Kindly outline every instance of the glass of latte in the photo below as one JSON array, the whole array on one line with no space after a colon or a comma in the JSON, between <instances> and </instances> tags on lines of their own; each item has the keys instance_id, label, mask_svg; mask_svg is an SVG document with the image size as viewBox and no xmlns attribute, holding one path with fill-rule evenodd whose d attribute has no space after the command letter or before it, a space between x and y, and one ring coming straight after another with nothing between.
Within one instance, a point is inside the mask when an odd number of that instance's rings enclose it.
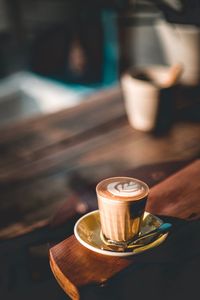
<instances>
[{"instance_id":1,"label":"glass of latte","mask_svg":"<svg viewBox=\"0 0 200 300\"><path fill-rule=\"evenodd\" d=\"M108 244L125 247L139 235L141 222L143 218L146 203L149 191L147 184L137 179L129 177L113 177L100 181L97 186L96 190L100 215L101 227L101 235L103 240Z\"/></svg>"}]
</instances>

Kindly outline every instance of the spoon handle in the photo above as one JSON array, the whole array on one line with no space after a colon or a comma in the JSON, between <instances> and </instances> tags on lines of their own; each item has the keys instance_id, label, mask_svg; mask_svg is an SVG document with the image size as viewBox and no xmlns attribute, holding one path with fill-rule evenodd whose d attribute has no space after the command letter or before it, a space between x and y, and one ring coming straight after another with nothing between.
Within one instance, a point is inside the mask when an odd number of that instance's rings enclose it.
<instances>
[{"instance_id":1,"label":"spoon handle","mask_svg":"<svg viewBox=\"0 0 200 300\"><path fill-rule=\"evenodd\" d=\"M142 236L138 238L131 243L126 246L129 248L133 248L139 245L137 244L144 240L145 239L149 237L156 236L162 233L169 231L170 227L171 229L172 224L168 223L164 223L159 226L161 227L159 227L154 230L142 235Z\"/></svg>"},{"instance_id":2,"label":"spoon handle","mask_svg":"<svg viewBox=\"0 0 200 300\"><path fill-rule=\"evenodd\" d=\"M145 239L149 237L151 237L158 238L156 237L163 233L169 231L170 227L171 229L172 224L168 223L163 223L157 228L145 234L133 241L133 242L123 246L115 245L106 245L102 246L102 249L113 252L113 251L122 252L126 251L133 249L139 248L144 244L140 243Z\"/></svg>"}]
</instances>

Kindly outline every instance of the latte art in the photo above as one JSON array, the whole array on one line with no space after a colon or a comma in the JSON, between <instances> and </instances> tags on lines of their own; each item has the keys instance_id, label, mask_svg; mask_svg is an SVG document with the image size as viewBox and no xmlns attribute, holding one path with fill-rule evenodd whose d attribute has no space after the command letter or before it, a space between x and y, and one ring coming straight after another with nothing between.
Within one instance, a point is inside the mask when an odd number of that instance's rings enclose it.
<instances>
[{"instance_id":1,"label":"latte art","mask_svg":"<svg viewBox=\"0 0 200 300\"><path fill-rule=\"evenodd\" d=\"M132 181L129 181L125 182L112 182L107 185L107 191L116 196L124 197L128 197L140 195L144 190L143 186L142 186L137 182Z\"/></svg>"},{"instance_id":2,"label":"latte art","mask_svg":"<svg viewBox=\"0 0 200 300\"><path fill-rule=\"evenodd\" d=\"M98 194L98 197L103 197L107 202L107 200L116 201L138 201L147 196L149 191L149 189L147 185L143 182L135 178L129 177L124 177L120 176L122 177L114 177L108 178L103 180L97 185L96 190Z\"/></svg>"},{"instance_id":3,"label":"latte art","mask_svg":"<svg viewBox=\"0 0 200 300\"><path fill-rule=\"evenodd\" d=\"M131 241L134 237L138 235L143 217L144 213L149 190L148 186L142 181L132 177L119 176L105 179L98 183L96 189L98 201L99 213L100 211L101 228L104 239L108 244L116 246L116 243L125 249L127 242Z\"/></svg>"}]
</instances>

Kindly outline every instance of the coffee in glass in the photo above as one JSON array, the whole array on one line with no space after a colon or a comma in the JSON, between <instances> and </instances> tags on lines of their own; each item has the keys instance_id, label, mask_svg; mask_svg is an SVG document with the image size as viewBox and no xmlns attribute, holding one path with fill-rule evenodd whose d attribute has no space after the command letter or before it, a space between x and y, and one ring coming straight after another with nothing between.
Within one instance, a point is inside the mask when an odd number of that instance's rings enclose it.
<instances>
[{"instance_id":1,"label":"coffee in glass","mask_svg":"<svg viewBox=\"0 0 200 300\"><path fill-rule=\"evenodd\" d=\"M129 177L113 177L101 181L96 188L100 216L102 235L103 238L106 243L121 246L125 246L129 243L138 235L145 208L146 203L149 191L147 184L137 179Z\"/></svg>"}]
</instances>

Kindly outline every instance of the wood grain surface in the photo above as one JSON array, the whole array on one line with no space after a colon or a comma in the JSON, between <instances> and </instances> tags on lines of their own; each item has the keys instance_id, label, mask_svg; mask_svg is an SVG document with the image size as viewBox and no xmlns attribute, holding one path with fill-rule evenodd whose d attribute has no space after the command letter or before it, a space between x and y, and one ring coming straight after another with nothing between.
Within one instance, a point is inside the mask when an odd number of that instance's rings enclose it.
<instances>
[{"instance_id":1,"label":"wood grain surface","mask_svg":"<svg viewBox=\"0 0 200 300\"><path fill-rule=\"evenodd\" d=\"M193 225L192 231L193 235L199 233L194 230L195 220L200 220L200 207L199 203L200 185L200 160L197 160L152 188L147 205L147 211L162 216L168 221L170 220L174 225L173 230L166 242L159 247L149 251L150 257L146 254L136 256L129 258L123 258L109 257L97 254L83 247L76 239L73 235L50 249L50 262L52 270L58 282L68 295L73 299L111 299L111 294L116 299L130 299L130 285L129 288L129 293L126 294L126 298L112 293L119 290L116 285L116 281L111 290L107 290L108 294L99 294L97 290L101 287L109 285L117 276L120 287L120 274L125 274L122 272L129 268L138 269L138 263L141 267L148 260L153 258L154 263L162 261L178 263L180 258L189 253L191 257L195 257L198 251L197 242L192 247L192 243L196 241L200 242L190 234L190 244L186 251L182 246L184 233L178 237L179 230L177 224L190 220L189 224ZM188 239L188 233L186 229L184 238ZM93 291L93 294L88 294L88 291ZM134 278L131 277L133 286ZM182 225L183 228L187 228Z\"/></svg>"},{"instance_id":2,"label":"wood grain surface","mask_svg":"<svg viewBox=\"0 0 200 300\"><path fill-rule=\"evenodd\" d=\"M169 131L159 136L136 131L129 125L125 112L121 89L117 87L110 90L103 91L89 97L81 104L75 107L52 114L14 124L0 129L0 190L1 196L0 217L0 239L4 240L14 238L48 226L56 212L68 202L68 212L66 222L77 215L80 211L84 212L84 207L74 196L75 188L70 187L74 172L89 181L97 182L104 178L124 174L128 169L133 170L142 166L155 165L162 162L189 160L198 157L200 152L200 123L189 120L178 118ZM93 208L92 204L89 209Z\"/></svg>"}]
</instances>

